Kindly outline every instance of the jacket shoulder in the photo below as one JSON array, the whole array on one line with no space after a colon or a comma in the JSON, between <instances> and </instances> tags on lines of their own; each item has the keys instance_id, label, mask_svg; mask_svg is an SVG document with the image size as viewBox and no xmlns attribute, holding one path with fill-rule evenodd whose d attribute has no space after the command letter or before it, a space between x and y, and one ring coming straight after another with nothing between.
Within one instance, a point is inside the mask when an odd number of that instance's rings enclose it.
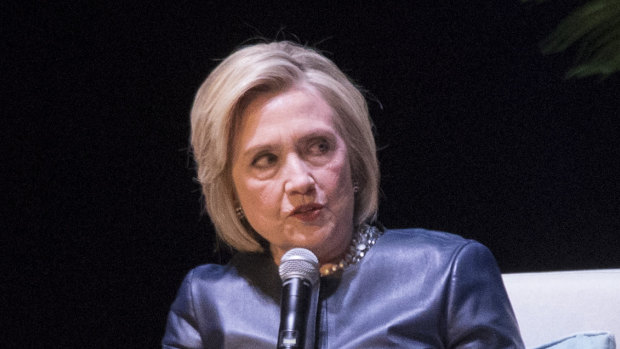
<instances>
[{"instance_id":1,"label":"jacket shoulder","mask_svg":"<svg viewBox=\"0 0 620 349\"><path fill-rule=\"evenodd\" d=\"M417 228L408 228L404 229L388 229L380 239L382 243L391 245L391 248L412 248L410 247L423 248L450 249L458 248L468 244L478 244L476 241L464 238L455 234L439 231Z\"/></svg>"},{"instance_id":2,"label":"jacket shoulder","mask_svg":"<svg viewBox=\"0 0 620 349\"><path fill-rule=\"evenodd\" d=\"M467 239L455 234L418 228L408 229L389 229L378 239L376 245L369 252L378 256L377 260L391 261L402 265L433 266L442 270L446 268L451 269L451 265L472 255L486 255L493 259L491 252L483 245L475 240Z\"/></svg>"}]
</instances>

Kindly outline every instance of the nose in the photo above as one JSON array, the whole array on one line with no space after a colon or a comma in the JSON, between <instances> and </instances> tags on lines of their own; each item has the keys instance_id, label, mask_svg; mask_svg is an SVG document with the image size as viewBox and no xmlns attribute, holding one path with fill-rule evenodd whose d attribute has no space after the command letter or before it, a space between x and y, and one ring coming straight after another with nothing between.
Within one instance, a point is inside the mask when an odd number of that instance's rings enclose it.
<instances>
[{"instance_id":1,"label":"nose","mask_svg":"<svg viewBox=\"0 0 620 349\"><path fill-rule=\"evenodd\" d=\"M287 157L283 172L284 178L284 192L289 195L298 194L304 195L309 194L314 191L315 182L311 172L310 166L296 154L292 154Z\"/></svg>"}]
</instances>

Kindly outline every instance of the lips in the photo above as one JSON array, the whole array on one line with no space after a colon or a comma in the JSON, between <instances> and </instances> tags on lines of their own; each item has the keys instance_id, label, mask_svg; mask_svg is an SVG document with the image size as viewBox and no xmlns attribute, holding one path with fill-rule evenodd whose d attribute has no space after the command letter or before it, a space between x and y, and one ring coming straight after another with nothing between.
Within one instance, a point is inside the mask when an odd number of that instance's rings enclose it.
<instances>
[{"instance_id":1,"label":"lips","mask_svg":"<svg viewBox=\"0 0 620 349\"><path fill-rule=\"evenodd\" d=\"M311 221L315 219L320 215L323 205L316 203L311 204L307 204L295 207L295 209L291 212L290 216L294 217L303 221Z\"/></svg>"}]
</instances>

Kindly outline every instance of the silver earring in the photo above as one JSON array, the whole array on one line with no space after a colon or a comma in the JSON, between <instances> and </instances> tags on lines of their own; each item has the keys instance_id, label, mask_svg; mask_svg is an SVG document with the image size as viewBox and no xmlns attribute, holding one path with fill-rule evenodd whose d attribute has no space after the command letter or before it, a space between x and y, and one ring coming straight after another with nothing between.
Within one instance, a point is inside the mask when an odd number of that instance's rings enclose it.
<instances>
[{"instance_id":1,"label":"silver earring","mask_svg":"<svg viewBox=\"0 0 620 349\"><path fill-rule=\"evenodd\" d=\"M239 220L244 220L245 218L245 214L242 208L240 206L235 209L236 213L237 216Z\"/></svg>"},{"instance_id":2,"label":"silver earring","mask_svg":"<svg viewBox=\"0 0 620 349\"><path fill-rule=\"evenodd\" d=\"M360 189L358 184L355 180L353 183L353 191L354 193L358 193Z\"/></svg>"}]
</instances>

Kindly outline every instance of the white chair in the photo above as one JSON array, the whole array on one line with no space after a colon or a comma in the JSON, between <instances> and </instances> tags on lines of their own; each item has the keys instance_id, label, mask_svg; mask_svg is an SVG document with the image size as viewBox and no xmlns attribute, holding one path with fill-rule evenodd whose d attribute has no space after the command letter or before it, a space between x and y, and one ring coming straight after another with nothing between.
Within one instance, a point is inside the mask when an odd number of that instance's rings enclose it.
<instances>
[{"instance_id":1,"label":"white chair","mask_svg":"<svg viewBox=\"0 0 620 349\"><path fill-rule=\"evenodd\" d=\"M551 272L542 272L503 274L503 279L520 327L522 336L527 348L533 348L580 332L609 332L620 338L620 269L599 269L594 270Z\"/></svg>"}]
</instances>

